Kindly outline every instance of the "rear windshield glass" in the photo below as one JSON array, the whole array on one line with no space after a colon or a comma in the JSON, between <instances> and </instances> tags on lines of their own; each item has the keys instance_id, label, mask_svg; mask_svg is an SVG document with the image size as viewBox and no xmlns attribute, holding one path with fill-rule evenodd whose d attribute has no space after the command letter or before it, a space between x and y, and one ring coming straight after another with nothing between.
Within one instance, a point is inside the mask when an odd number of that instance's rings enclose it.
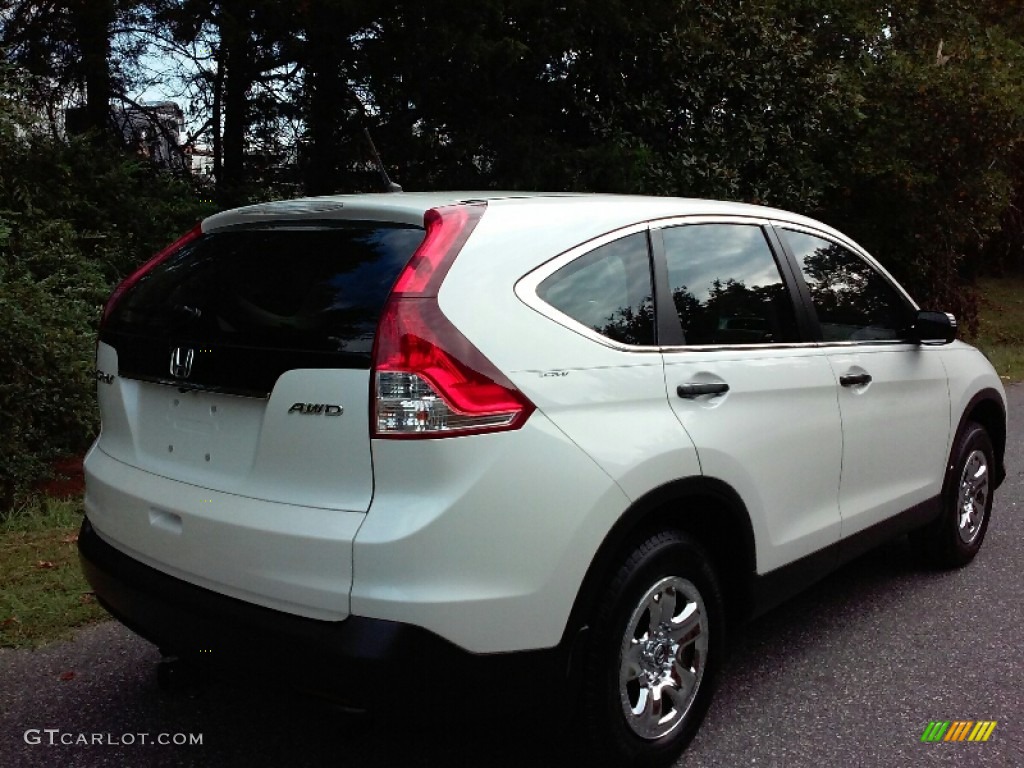
<instances>
[{"instance_id":1,"label":"rear windshield glass","mask_svg":"<svg viewBox=\"0 0 1024 768\"><path fill-rule=\"evenodd\" d=\"M108 326L110 333L177 339L218 346L370 354L381 309L397 276L423 238L422 228L360 221L340 226L231 231L204 235L145 275L117 306Z\"/></svg>"}]
</instances>

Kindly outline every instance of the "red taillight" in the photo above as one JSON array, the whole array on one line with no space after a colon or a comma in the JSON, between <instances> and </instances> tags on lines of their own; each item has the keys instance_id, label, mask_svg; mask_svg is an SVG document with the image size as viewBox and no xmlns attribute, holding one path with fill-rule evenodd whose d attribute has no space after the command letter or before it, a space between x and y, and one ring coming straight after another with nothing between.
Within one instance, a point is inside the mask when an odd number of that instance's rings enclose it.
<instances>
[{"instance_id":1,"label":"red taillight","mask_svg":"<svg viewBox=\"0 0 1024 768\"><path fill-rule=\"evenodd\" d=\"M428 210L424 216L426 231L425 237L398 278L392 290L392 295L411 297L437 296L440 285L455 258L476 226L486 207L484 203L450 206Z\"/></svg>"},{"instance_id":2,"label":"red taillight","mask_svg":"<svg viewBox=\"0 0 1024 768\"><path fill-rule=\"evenodd\" d=\"M383 311L374 348L374 406L373 433L376 437L444 437L520 428L535 407L442 313L437 302L437 291L450 266L485 210L484 203L432 209L425 214L426 237L398 278Z\"/></svg>"},{"instance_id":3,"label":"red taillight","mask_svg":"<svg viewBox=\"0 0 1024 768\"><path fill-rule=\"evenodd\" d=\"M118 284L107 301L103 311L100 325L101 329L116 305L127 291L131 289L146 273L171 256L188 243L200 237L202 233L201 224L196 224L193 228L149 259L134 272Z\"/></svg>"}]
</instances>

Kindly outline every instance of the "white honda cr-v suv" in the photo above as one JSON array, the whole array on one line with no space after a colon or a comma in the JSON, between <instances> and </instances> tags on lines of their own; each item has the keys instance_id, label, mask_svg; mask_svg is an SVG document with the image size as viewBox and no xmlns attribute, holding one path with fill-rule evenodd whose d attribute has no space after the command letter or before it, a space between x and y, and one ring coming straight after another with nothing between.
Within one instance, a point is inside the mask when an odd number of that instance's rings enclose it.
<instances>
[{"instance_id":1,"label":"white honda cr-v suv","mask_svg":"<svg viewBox=\"0 0 1024 768\"><path fill-rule=\"evenodd\" d=\"M952 316L920 310L886 272L852 241L821 223L783 211L722 202L611 196L408 193L296 200L237 209L208 218L118 286L104 312L96 359L102 433L87 457L86 518L79 541L84 569L101 603L128 626L176 656L259 668L358 705L395 696L385 680L397 669L421 691L541 679L575 697L579 726L605 755L639 765L671 761L693 735L707 709L729 631L884 538L911 531L930 561L949 568L971 560L985 536L995 488L1004 476L1005 396L997 375L979 351L956 340Z\"/></svg>"}]
</instances>

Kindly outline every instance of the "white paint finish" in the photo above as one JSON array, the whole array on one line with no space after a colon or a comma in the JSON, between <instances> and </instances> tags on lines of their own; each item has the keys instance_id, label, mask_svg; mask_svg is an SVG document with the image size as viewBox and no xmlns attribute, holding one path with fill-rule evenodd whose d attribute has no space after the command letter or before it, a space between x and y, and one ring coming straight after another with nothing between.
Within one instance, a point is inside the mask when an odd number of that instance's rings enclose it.
<instances>
[{"instance_id":1,"label":"white paint finish","mask_svg":"<svg viewBox=\"0 0 1024 768\"><path fill-rule=\"evenodd\" d=\"M665 379L669 404L696 446L703 474L722 481L736 490L748 508L754 533L758 572L764 573L838 541L840 530L838 503L842 446L834 380L826 358L816 348L665 352ZM676 394L676 386L686 383L724 381L731 389L724 395L683 399Z\"/></svg>"},{"instance_id":2,"label":"white paint finish","mask_svg":"<svg viewBox=\"0 0 1024 768\"><path fill-rule=\"evenodd\" d=\"M134 457L136 453L135 442L136 426L135 417L138 412L136 397L137 388L134 383L123 379L118 375L118 356L116 350L108 344L100 342L97 346L97 370L107 376L114 376L110 382L97 381L97 399L102 426L98 441L110 455L126 459Z\"/></svg>"},{"instance_id":3,"label":"white paint finish","mask_svg":"<svg viewBox=\"0 0 1024 768\"><path fill-rule=\"evenodd\" d=\"M87 484L85 507L91 523L106 541L137 560L180 579L252 603L312 618L338 621L348 615L352 541L365 514L266 502L206 489L139 470L109 456L97 444L84 462Z\"/></svg>"},{"instance_id":4,"label":"white paint finish","mask_svg":"<svg viewBox=\"0 0 1024 768\"><path fill-rule=\"evenodd\" d=\"M278 380L271 395L263 421L253 468L245 484L257 497L293 503L363 512L369 507L373 486L369 433L369 370L293 370L283 374ZM296 402L338 404L344 408L342 415L302 414L288 411Z\"/></svg>"},{"instance_id":5,"label":"white paint finish","mask_svg":"<svg viewBox=\"0 0 1024 768\"><path fill-rule=\"evenodd\" d=\"M840 491L840 510L843 520L842 535L846 537L939 494L942 486L950 429L949 402L945 369L941 361L942 348L901 344L867 344L859 346L825 350L837 383L843 430L843 467ZM839 385L840 376L849 373L868 373L873 379L866 385L847 387Z\"/></svg>"},{"instance_id":6,"label":"white paint finish","mask_svg":"<svg viewBox=\"0 0 1024 768\"><path fill-rule=\"evenodd\" d=\"M106 453L130 465L160 476L253 499L360 512L367 510L372 493L372 473L368 427L369 372L365 370L293 370L281 375L268 400L195 391L180 392L176 387L115 377L113 384L99 383L101 414L105 428L98 441ZM288 411L296 402L342 405L342 415L306 414ZM116 369L116 352L101 344L100 370Z\"/></svg>"},{"instance_id":7,"label":"white paint finish","mask_svg":"<svg viewBox=\"0 0 1024 768\"><path fill-rule=\"evenodd\" d=\"M520 431L438 440L373 440L376 496L354 545L353 614L411 623L428 629L475 653L550 647L559 642L581 581L603 538L629 502L614 482L540 413L535 413Z\"/></svg>"},{"instance_id":8,"label":"white paint finish","mask_svg":"<svg viewBox=\"0 0 1024 768\"><path fill-rule=\"evenodd\" d=\"M193 391L182 392L173 387L120 378L122 392L131 391L130 399L134 406L133 416L135 456L118 456L142 468L164 476L232 491L239 480L247 477L252 467L257 441L267 404L265 400Z\"/></svg>"},{"instance_id":9,"label":"white paint finish","mask_svg":"<svg viewBox=\"0 0 1024 768\"><path fill-rule=\"evenodd\" d=\"M950 446L955 435L953 433L972 398L978 392L984 389L993 389L1000 395L1004 410L1007 406L1007 399L1002 382L984 355L973 347L961 342L956 342L943 348L941 358L948 376L951 408L951 425Z\"/></svg>"},{"instance_id":10,"label":"white paint finish","mask_svg":"<svg viewBox=\"0 0 1024 768\"><path fill-rule=\"evenodd\" d=\"M620 352L622 365L563 370L561 376L547 376L548 371L519 371L514 379L552 421L561 430L615 480L630 500L636 500L654 489L675 480L700 475L700 467L693 444L666 406L662 356Z\"/></svg>"}]
</instances>

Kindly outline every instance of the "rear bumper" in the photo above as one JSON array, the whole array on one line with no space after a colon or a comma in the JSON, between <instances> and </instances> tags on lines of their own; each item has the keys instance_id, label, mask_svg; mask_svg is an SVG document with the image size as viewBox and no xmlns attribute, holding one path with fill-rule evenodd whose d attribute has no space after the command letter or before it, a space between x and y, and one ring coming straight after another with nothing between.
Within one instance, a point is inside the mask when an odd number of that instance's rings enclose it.
<instances>
[{"instance_id":1,"label":"rear bumper","mask_svg":"<svg viewBox=\"0 0 1024 768\"><path fill-rule=\"evenodd\" d=\"M86 488L84 503L87 516L107 541L134 558L207 589L276 610L325 621L343 620L348 614L352 579L352 543L366 513L325 506L313 507L259 499L224 490L214 490L216 482L199 485L176 478L170 466L166 476L134 466L106 453L103 437L91 448L84 462ZM116 425L104 433L118 434Z\"/></svg>"},{"instance_id":2,"label":"rear bumper","mask_svg":"<svg viewBox=\"0 0 1024 768\"><path fill-rule=\"evenodd\" d=\"M86 518L77 541L82 568L100 603L123 624L168 653L249 677L256 676L357 707L371 708L394 698L397 689L426 686L440 698L464 696L467 685L537 679L534 675L560 674L557 650L488 655L469 653L424 629L403 623L353 616L341 621L322 621L293 615L225 596L168 575L129 557L103 540Z\"/></svg>"}]
</instances>

